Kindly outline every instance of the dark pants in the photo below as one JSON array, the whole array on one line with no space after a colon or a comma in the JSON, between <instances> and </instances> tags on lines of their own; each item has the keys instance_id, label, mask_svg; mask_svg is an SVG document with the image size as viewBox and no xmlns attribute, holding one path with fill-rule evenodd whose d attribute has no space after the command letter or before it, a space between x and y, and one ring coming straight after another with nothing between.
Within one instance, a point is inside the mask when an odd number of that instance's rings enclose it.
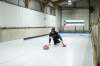
<instances>
[{"instance_id":1,"label":"dark pants","mask_svg":"<svg viewBox=\"0 0 100 66\"><path fill-rule=\"evenodd\" d=\"M56 44L61 42L57 39L55 39L57 40L53 39L54 43L54 45L58 45Z\"/></svg>"}]
</instances>

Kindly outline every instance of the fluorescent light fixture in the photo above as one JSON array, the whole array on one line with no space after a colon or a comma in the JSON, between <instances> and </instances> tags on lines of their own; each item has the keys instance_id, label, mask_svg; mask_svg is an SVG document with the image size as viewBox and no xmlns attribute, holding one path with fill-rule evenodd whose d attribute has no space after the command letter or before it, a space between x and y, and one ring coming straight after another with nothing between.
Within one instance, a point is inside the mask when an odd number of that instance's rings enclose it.
<instances>
[{"instance_id":1,"label":"fluorescent light fixture","mask_svg":"<svg viewBox=\"0 0 100 66\"><path fill-rule=\"evenodd\" d=\"M68 1L68 3L71 3L73 1L69 0Z\"/></svg>"},{"instance_id":2,"label":"fluorescent light fixture","mask_svg":"<svg viewBox=\"0 0 100 66\"><path fill-rule=\"evenodd\" d=\"M85 20L65 20L65 22L85 22Z\"/></svg>"},{"instance_id":3,"label":"fluorescent light fixture","mask_svg":"<svg viewBox=\"0 0 100 66\"><path fill-rule=\"evenodd\" d=\"M72 1L70 0L68 0L68 5L72 5Z\"/></svg>"}]
</instances>

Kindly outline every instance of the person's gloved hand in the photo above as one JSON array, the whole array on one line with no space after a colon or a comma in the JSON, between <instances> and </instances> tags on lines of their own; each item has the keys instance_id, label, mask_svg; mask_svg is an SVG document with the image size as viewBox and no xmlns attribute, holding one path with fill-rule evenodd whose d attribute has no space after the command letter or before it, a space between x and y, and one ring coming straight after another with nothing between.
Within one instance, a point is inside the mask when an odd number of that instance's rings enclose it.
<instances>
[{"instance_id":1,"label":"person's gloved hand","mask_svg":"<svg viewBox=\"0 0 100 66\"><path fill-rule=\"evenodd\" d=\"M63 40L59 41L62 43L63 43Z\"/></svg>"},{"instance_id":2,"label":"person's gloved hand","mask_svg":"<svg viewBox=\"0 0 100 66\"><path fill-rule=\"evenodd\" d=\"M66 46L63 42L63 40L61 40L62 47L66 47Z\"/></svg>"}]
</instances>

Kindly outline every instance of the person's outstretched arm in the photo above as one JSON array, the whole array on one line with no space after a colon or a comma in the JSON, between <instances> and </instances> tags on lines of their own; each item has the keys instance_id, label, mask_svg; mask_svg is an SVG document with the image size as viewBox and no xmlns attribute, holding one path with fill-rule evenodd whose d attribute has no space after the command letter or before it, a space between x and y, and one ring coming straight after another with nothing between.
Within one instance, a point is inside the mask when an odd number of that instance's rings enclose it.
<instances>
[{"instance_id":1,"label":"person's outstretched arm","mask_svg":"<svg viewBox=\"0 0 100 66\"><path fill-rule=\"evenodd\" d=\"M49 46L51 42L51 35L49 33Z\"/></svg>"},{"instance_id":2,"label":"person's outstretched arm","mask_svg":"<svg viewBox=\"0 0 100 66\"><path fill-rule=\"evenodd\" d=\"M59 38L61 41L60 41L64 47L64 45L63 40L61 36L60 35L61 34L57 34L59 35Z\"/></svg>"},{"instance_id":3,"label":"person's outstretched arm","mask_svg":"<svg viewBox=\"0 0 100 66\"><path fill-rule=\"evenodd\" d=\"M51 42L51 37L49 35L49 45Z\"/></svg>"},{"instance_id":4,"label":"person's outstretched arm","mask_svg":"<svg viewBox=\"0 0 100 66\"><path fill-rule=\"evenodd\" d=\"M61 41L63 41L62 37L58 34Z\"/></svg>"}]
</instances>

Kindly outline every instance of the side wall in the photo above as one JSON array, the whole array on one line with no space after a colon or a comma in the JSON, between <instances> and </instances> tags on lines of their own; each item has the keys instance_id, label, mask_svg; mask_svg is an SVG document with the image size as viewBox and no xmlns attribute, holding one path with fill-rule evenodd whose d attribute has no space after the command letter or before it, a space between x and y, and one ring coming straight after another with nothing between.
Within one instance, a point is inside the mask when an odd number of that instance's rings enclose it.
<instances>
[{"instance_id":1,"label":"side wall","mask_svg":"<svg viewBox=\"0 0 100 66\"><path fill-rule=\"evenodd\" d=\"M94 56L95 62L95 66L100 66L100 34L99 36L100 32L100 0L92 0L94 1L90 1L94 3L94 8L95 10L91 15L92 27L92 31L91 36L93 40L94 52L95 52Z\"/></svg>"},{"instance_id":2,"label":"side wall","mask_svg":"<svg viewBox=\"0 0 100 66\"><path fill-rule=\"evenodd\" d=\"M8 4L4 2L0 2L0 40L1 42L6 41L8 41L22 38L36 36L47 34L50 32L51 27L57 27L57 20L56 16L46 14L32 10L20 7L14 5Z\"/></svg>"}]
</instances>

